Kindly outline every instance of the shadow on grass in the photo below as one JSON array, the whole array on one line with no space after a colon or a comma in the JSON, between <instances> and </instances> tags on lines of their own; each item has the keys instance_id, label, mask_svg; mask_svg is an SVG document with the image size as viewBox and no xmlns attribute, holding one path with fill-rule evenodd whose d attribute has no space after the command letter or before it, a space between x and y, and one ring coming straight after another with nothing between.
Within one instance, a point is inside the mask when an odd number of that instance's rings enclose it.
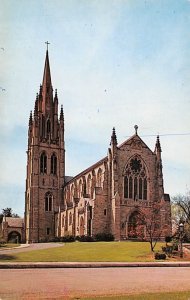
<instances>
[{"instance_id":1,"label":"shadow on grass","mask_svg":"<svg viewBox=\"0 0 190 300\"><path fill-rule=\"evenodd\" d=\"M12 255L2 254L0 254L0 261L6 261L7 259L7 261L16 259L16 257Z\"/></svg>"}]
</instances>

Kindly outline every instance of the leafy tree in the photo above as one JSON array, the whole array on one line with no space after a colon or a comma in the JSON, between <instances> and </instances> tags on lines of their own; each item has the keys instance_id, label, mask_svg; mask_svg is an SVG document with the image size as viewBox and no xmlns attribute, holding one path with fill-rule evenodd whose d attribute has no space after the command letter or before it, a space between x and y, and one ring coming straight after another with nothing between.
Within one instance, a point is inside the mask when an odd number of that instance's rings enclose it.
<instances>
[{"instance_id":1,"label":"leafy tree","mask_svg":"<svg viewBox=\"0 0 190 300\"><path fill-rule=\"evenodd\" d=\"M2 209L2 212L3 216L10 217L12 217L12 208L8 208L8 207L4 209Z\"/></svg>"},{"instance_id":2,"label":"leafy tree","mask_svg":"<svg viewBox=\"0 0 190 300\"><path fill-rule=\"evenodd\" d=\"M7 217L11 217L20 218L20 217L17 213L13 213L12 210L13 209L8 207L3 209L2 208L2 213L0 215L0 224L2 221L4 216Z\"/></svg>"},{"instance_id":3,"label":"leafy tree","mask_svg":"<svg viewBox=\"0 0 190 300\"><path fill-rule=\"evenodd\" d=\"M176 219L178 222L183 221L189 224L190 226L190 191L188 191L185 196L180 194L172 198L173 203L176 208L175 209L175 213Z\"/></svg>"},{"instance_id":4,"label":"leafy tree","mask_svg":"<svg viewBox=\"0 0 190 300\"><path fill-rule=\"evenodd\" d=\"M185 239L188 241L190 241L190 191L186 191L188 192L184 195L179 194L173 197L172 200L172 216L173 224L174 224L176 228L176 232L177 232L179 224L182 222L184 223Z\"/></svg>"}]
</instances>

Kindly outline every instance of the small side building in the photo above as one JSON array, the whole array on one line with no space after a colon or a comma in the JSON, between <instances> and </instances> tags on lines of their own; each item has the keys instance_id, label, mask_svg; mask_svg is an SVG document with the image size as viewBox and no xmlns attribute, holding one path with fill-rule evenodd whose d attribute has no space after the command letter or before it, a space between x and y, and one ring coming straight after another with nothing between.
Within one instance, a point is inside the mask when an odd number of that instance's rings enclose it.
<instances>
[{"instance_id":1,"label":"small side building","mask_svg":"<svg viewBox=\"0 0 190 300\"><path fill-rule=\"evenodd\" d=\"M24 235L25 237L24 228L24 220L23 218L7 217L3 217L2 223L0 225L0 229L1 235L3 239L6 243L10 242L15 243L20 243L24 242Z\"/></svg>"}]
</instances>

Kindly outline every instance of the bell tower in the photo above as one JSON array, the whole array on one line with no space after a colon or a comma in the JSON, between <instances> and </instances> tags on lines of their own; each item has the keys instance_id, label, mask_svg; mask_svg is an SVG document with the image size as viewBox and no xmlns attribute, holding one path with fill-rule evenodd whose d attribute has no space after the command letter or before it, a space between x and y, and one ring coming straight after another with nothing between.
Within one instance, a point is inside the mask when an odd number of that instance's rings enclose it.
<instances>
[{"instance_id":1,"label":"bell tower","mask_svg":"<svg viewBox=\"0 0 190 300\"><path fill-rule=\"evenodd\" d=\"M30 113L28 131L27 167L26 187L25 198L25 220L26 242L31 243L49 240L56 236L56 215L62 202L63 189L65 172L65 157L64 134L64 121L63 108L62 106L58 117L58 97L57 90L53 91L49 60L48 45L47 41L47 47L42 85L41 84L39 92L36 96L34 111Z\"/></svg>"}]
</instances>

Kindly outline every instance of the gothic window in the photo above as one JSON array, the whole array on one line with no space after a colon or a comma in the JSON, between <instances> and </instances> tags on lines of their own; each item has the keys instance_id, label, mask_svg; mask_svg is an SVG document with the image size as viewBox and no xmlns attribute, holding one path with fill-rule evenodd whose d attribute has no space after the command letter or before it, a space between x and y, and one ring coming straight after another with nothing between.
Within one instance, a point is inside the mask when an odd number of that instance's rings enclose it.
<instances>
[{"instance_id":1,"label":"gothic window","mask_svg":"<svg viewBox=\"0 0 190 300\"><path fill-rule=\"evenodd\" d=\"M147 200L147 174L145 166L140 157L136 155L136 156L132 158L126 166L124 172L124 198L136 200L140 199L141 200Z\"/></svg>"},{"instance_id":2,"label":"gothic window","mask_svg":"<svg viewBox=\"0 0 190 300\"><path fill-rule=\"evenodd\" d=\"M45 211L52 211L53 201L53 197L51 193L50 195L49 191L47 194L46 192L45 199Z\"/></svg>"},{"instance_id":3,"label":"gothic window","mask_svg":"<svg viewBox=\"0 0 190 300\"><path fill-rule=\"evenodd\" d=\"M56 175L57 173L57 158L55 154L54 153L51 157L51 174Z\"/></svg>"},{"instance_id":4,"label":"gothic window","mask_svg":"<svg viewBox=\"0 0 190 300\"><path fill-rule=\"evenodd\" d=\"M79 188L78 186L79 191L78 192L79 198L82 197L82 180L80 180L79 183Z\"/></svg>"},{"instance_id":5,"label":"gothic window","mask_svg":"<svg viewBox=\"0 0 190 300\"><path fill-rule=\"evenodd\" d=\"M90 195L91 193L91 176L89 173L87 181L87 194Z\"/></svg>"},{"instance_id":6,"label":"gothic window","mask_svg":"<svg viewBox=\"0 0 190 300\"><path fill-rule=\"evenodd\" d=\"M129 180L127 176L125 176L124 179L124 198L128 198L128 193L129 191L128 190L128 185L129 187L128 183L128 179Z\"/></svg>"},{"instance_id":7,"label":"gothic window","mask_svg":"<svg viewBox=\"0 0 190 300\"><path fill-rule=\"evenodd\" d=\"M62 216L62 227L66 226L65 225L65 218L66 217Z\"/></svg>"},{"instance_id":8,"label":"gothic window","mask_svg":"<svg viewBox=\"0 0 190 300\"><path fill-rule=\"evenodd\" d=\"M84 177L83 182L83 190L85 196L87 191L86 184L86 179Z\"/></svg>"},{"instance_id":9,"label":"gothic window","mask_svg":"<svg viewBox=\"0 0 190 300\"><path fill-rule=\"evenodd\" d=\"M51 131L51 123L49 119L47 121L47 135L49 135Z\"/></svg>"},{"instance_id":10,"label":"gothic window","mask_svg":"<svg viewBox=\"0 0 190 300\"><path fill-rule=\"evenodd\" d=\"M97 178L96 185L97 187L101 187L102 185L102 169L100 168L98 169Z\"/></svg>"},{"instance_id":11,"label":"gothic window","mask_svg":"<svg viewBox=\"0 0 190 300\"><path fill-rule=\"evenodd\" d=\"M72 213L70 211L69 218L69 225L72 225Z\"/></svg>"},{"instance_id":12,"label":"gothic window","mask_svg":"<svg viewBox=\"0 0 190 300\"><path fill-rule=\"evenodd\" d=\"M47 172L47 157L45 153L46 152L43 152L40 157L40 173L42 174L46 174Z\"/></svg>"}]
</instances>

